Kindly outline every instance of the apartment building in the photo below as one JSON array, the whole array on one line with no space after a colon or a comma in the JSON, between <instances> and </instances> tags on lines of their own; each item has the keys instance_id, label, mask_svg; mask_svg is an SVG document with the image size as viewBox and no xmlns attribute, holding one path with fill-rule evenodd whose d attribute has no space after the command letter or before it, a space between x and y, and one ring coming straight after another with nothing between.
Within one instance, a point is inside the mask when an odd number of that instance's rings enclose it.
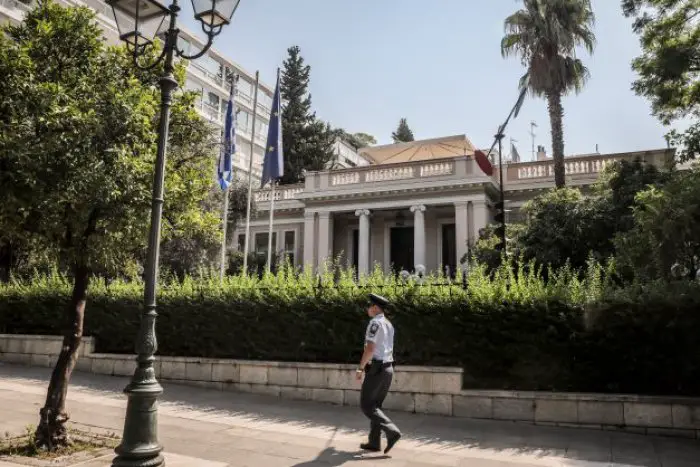
<instances>
[{"instance_id":1,"label":"apartment building","mask_svg":"<svg viewBox=\"0 0 700 467\"><path fill-rule=\"evenodd\" d=\"M260 178L272 102L273 88L261 82L259 86L255 135L255 140L252 145L254 104L255 78L253 74L220 53L213 47L202 57L188 63L187 76L184 88L200 93L197 105L202 116L215 125L215 131L220 134L226 111L230 88L230 77L238 75L236 102L238 112L236 146L236 154L234 160L236 178L247 179L250 158L253 157L253 178ZM106 41L110 44L120 43L119 35L111 7L101 0L56 0L64 6L88 6L97 12L97 21L104 31ZM36 0L0 0L0 24L7 22L20 23L27 12L36 5ZM204 42L181 27L180 47L186 54L192 54L204 47Z\"/></svg>"}]
</instances>

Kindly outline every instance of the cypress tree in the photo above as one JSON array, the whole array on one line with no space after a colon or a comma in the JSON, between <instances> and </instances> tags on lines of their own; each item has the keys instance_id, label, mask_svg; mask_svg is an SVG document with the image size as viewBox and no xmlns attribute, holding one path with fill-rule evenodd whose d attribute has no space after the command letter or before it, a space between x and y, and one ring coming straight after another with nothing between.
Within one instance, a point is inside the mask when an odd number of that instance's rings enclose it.
<instances>
[{"instance_id":1,"label":"cypress tree","mask_svg":"<svg viewBox=\"0 0 700 467\"><path fill-rule=\"evenodd\" d=\"M311 109L311 96L308 91L310 76L310 66L305 64L298 45L288 48L288 58L284 61L281 79L281 95L284 103L283 114L283 136L285 172L281 184L290 184L297 183L303 180L303 172L323 170L333 156L333 149L334 137L329 125L318 120L315 114Z\"/></svg>"},{"instance_id":2,"label":"cypress tree","mask_svg":"<svg viewBox=\"0 0 700 467\"><path fill-rule=\"evenodd\" d=\"M401 118L398 126L396 131L392 133L393 143L408 142L414 141L414 137L413 133L407 123L406 118Z\"/></svg>"}]
</instances>

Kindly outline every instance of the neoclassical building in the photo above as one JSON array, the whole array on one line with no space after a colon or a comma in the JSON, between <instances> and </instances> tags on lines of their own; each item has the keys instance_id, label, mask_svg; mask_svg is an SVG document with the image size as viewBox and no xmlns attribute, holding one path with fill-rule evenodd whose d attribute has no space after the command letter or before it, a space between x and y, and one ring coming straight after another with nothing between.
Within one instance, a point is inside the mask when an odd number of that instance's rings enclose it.
<instances>
[{"instance_id":1,"label":"neoclassical building","mask_svg":"<svg viewBox=\"0 0 700 467\"><path fill-rule=\"evenodd\" d=\"M272 244L278 253L286 254L295 265L317 269L333 259L339 258L343 264L354 267L361 273L367 273L378 265L386 272L402 270L413 271L416 265L422 265L429 271L449 269L455 271L470 245L478 239L479 231L493 221L493 205L499 199L498 170L488 177L474 159L475 147L464 134L434 139L365 148L359 152L371 164L367 166L308 173L303 184L279 187L275 192L273 236ZM509 221L517 219L521 205L541 192L554 187L552 160L540 153L537 161L510 163L504 166L504 189ZM661 167L666 167L674 155L670 149L659 149L629 153L580 155L566 158L567 185L585 188L593 183L607 164L620 159L639 160ZM251 223L251 251L266 253L268 245L270 190L255 192L257 215ZM242 222L234 233L239 249L243 251L245 227Z\"/></svg>"}]
</instances>

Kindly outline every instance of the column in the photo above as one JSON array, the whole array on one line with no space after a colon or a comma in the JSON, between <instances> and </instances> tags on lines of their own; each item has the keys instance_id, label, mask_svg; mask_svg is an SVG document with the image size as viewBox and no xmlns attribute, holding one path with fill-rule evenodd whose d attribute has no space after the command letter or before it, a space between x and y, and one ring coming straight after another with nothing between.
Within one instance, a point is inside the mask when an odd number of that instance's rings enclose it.
<instances>
[{"instance_id":1,"label":"column","mask_svg":"<svg viewBox=\"0 0 700 467\"><path fill-rule=\"evenodd\" d=\"M332 217L330 212L319 212L318 216L319 222L318 256L317 261L318 273L322 272L327 266L327 262L332 260L332 242L333 238Z\"/></svg>"},{"instance_id":2,"label":"column","mask_svg":"<svg viewBox=\"0 0 700 467\"><path fill-rule=\"evenodd\" d=\"M370 218L369 220L370 211L365 209L355 211L355 215L359 217L359 230L358 253L358 276L369 275L370 261Z\"/></svg>"},{"instance_id":3,"label":"column","mask_svg":"<svg viewBox=\"0 0 700 467\"><path fill-rule=\"evenodd\" d=\"M456 253L456 260L455 264L459 267L462 263L461 262L464 255L468 253L468 244L469 240L468 225L468 205L467 201L454 202L455 210L455 231Z\"/></svg>"},{"instance_id":4,"label":"column","mask_svg":"<svg viewBox=\"0 0 700 467\"><path fill-rule=\"evenodd\" d=\"M425 212L426 208L425 205L415 205L410 208L410 211L414 213L414 269L417 269L419 265L426 267L426 242L425 219Z\"/></svg>"},{"instance_id":5,"label":"column","mask_svg":"<svg viewBox=\"0 0 700 467\"><path fill-rule=\"evenodd\" d=\"M307 212L304 213L303 262L303 268L305 269L309 268L313 270L315 266L315 212Z\"/></svg>"},{"instance_id":6,"label":"column","mask_svg":"<svg viewBox=\"0 0 700 467\"><path fill-rule=\"evenodd\" d=\"M487 227L490 222L490 215L488 206L485 200L479 200L477 201L473 201L472 204L473 217L472 224L473 229L472 236L474 242L478 241L479 237L479 231L484 228Z\"/></svg>"}]
</instances>

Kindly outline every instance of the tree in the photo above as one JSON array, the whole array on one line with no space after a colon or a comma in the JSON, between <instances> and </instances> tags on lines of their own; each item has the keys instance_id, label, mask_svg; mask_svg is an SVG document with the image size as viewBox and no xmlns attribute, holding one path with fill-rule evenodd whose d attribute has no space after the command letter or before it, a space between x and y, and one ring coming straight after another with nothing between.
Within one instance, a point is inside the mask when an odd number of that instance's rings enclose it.
<instances>
[{"instance_id":1,"label":"tree","mask_svg":"<svg viewBox=\"0 0 700 467\"><path fill-rule=\"evenodd\" d=\"M659 170L655 165L643 163L639 160L630 161L621 160L607 166L593 188L593 196L598 196L605 202L600 206L608 211L606 215L611 219L608 229L613 235L608 236L612 239L615 234L628 231L634 226L634 208L637 204L637 194L646 190L651 186L662 187L670 178L672 173Z\"/></svg>"},{"instance_id":2,"label":"tree","mask_svg":"<svg viewBox=\"0 0 700 467\"><path fill-rule=\"evenodd\" d=\"M633 29L640 37L642 55L634 60L632 65L639 77L633 84L633 89L637 94L650 100L652 105L652 113L666 125L681 119L692 119L692 124L683 134L673 130L669 134L669 141L682 148L678 155L681 162L693 159L700 153L700 81L700 25L697 20L700 9L698 2L694 0L622 0L622 6L626 16L635 18Z\"/></svg>"},{"instance_id":3,"label":"tree","mask_svg":"<svg viewBox=\"0 0 700 467\"><path fill-rule=\"evenodd\" d=\"M527 217L525 229L519 234L518 243L526 261L534 260L540 266L557 268L562 267L568 262L573 268L584 268L592 251L598 260L606 260L613 253L611 232L608 226L610 219L605 201L597 197L584 197L579 190L566 188L549 191L527 203L524 209Z\"/></svg>"},{"instance_id":4,"label":"tree","mask_svg":"<svg viewBox=\"0 0 700 467\"><path fill-rule=\"evenodd\" d=\"M396 131L392 132L392 138L395 143L406 142L410 142L415 140L413 133L407 123L406 118L401 118Z\"/></svg>"},{"instance_id":5,"label":"tree","mask_svg":"<svg viewBox=\"0 0 700 467\"><path fill-rule=\"evenodd\" d=\"M675 172L667 183L662 187L652 186L638 194L633 212L635 225L628 232L618 236L615 242L618 254L618 267L625 276L645 280L678 278L683 277L695 279L700 269L700 239L697 234L700 229L700 170L696 166L692 170Z\"/></svg>"},{"instance_id":6,"label":"tree","mask_svg":"<svg viewBox=\"0 0 700 467\"><path fill-rule=\"evenodd\" d=\"M63 8L49 0L40 2L18 26L5 26L0 34L0 74L4 79L0 91L0 198L0 230L20 234L56 249L61 263L68 267L73 281L72 295L64 317L66 329L61 350L51 377L36 434L36 445L50 449L68 444L66 398L69 380L78 356L91 274L98 269L116 270L144 252L149 223L160 93L156 85L160 69L140 73L133 70L129 53L123 48L107 48L93 10L82 7ZM211 188L211 154L190 151L211 131L194 110L194 96L190 93L178 93L173 101L170 144L172 148L168 161L163 233L165 238L177 232L195 232L216 237L219 233L219 215L200 210L201 202ZM184 67L178 67L177 79L184 82Z\"/></svg>"},{"instance_id":7,"label":"tree","mask_svg":"<svg viewBox=\"0 0 700 467\"><path fill-rule=\"evenodd\" d=\"M377 143L376 139L371 135L364 133L360 132L352 134L341 128L337 128L333 130L334 135L341 138L354 147L356 150L365 147L373 145Z\"/></svg>"},{"instance_id":8,"label":"tree","mask_svg":"<svg viewBox=\"0 0 700 467\"><path fill-rule=\"evenodd\" d=\"M361 148L376 145L377 141L375 137L367 133L357 132L352 135L354 139L357 144L357 149Z\"/></svg>"},{"instance_id":9,"label":"tree","mask_svg":"<svg viewBox=\"0 0 700 467\"><path fill-rule=\"evenodd\" d=\"M589 75L588 71L581 60L577 58L575 48L582 45L592 54L595 42L595 36L592 30L594 15L589 0L524 0L524 8L505 19L505 35L501 43L502 56L506 57L514 55L518 56L527 70L520 82L521 88L526 86L532 94L547 98L551 126L555 184L557 188L565 187L565 180L562 96L573 90L577 93L581 91Z\"/></svg>"},{"instance_id":10,"label":"tree","mask_svg":"<svg viewBox=\"0 0 700 467\"><path fill-rule=\"evenodd\" d=\"M329 125L317 120L315 113L311 109L311 96L308 91L310 75L310 66L305 65L298 46L288 48L288 58L284 61L281 79L281 95L284 103L283 110L283 126L284 174L280 183L287 184L297 183L303 180L305 171L317 171L325 169L328 163L333 157L333 145L335 137Z\"/></svg>"}]
</instances>

